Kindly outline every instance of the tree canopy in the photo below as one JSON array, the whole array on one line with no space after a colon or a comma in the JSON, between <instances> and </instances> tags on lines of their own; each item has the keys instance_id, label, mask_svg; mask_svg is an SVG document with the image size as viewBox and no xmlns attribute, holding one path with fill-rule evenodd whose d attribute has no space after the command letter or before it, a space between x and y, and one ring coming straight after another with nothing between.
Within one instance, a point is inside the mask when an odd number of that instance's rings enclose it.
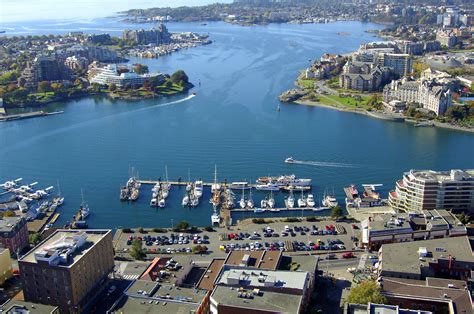
<instances>
[{"instance_id":1,"label":"tree canopy","mask_svg":"<svg viewBox=\"0 0 474 314\"><path fill-rule=\"evenodd\" d=\"M183 70L179 70L172 74L171 78L170 78L173 83L177 84L184 83L188 83L189 81L189 79L185 72Z\"/></svg>"},{"instance_id":2,"label":"tree canopy","mask_svg":"<svg viewBox=\"0 0 474 314\"><path fill-rule=\"evenodd\" d=\"M332 208L331 217L333 218L337 218L342 216L343 214L342 209L339 205L337 206L336 206Z\"/></svg>"},{"instance_id":3,"label":"tree canopy","mask_svg":"<svg viewBox=\"0 0 474 314\"><path fill-rule=\"evenodd\" d=\"M387 302L386 297L382 295L380 288L375 281L365 281L353 288L351 288L348 298L349 303L360 304L368 304L369 302L379 304L384 304Z\"/></svg>"}]
</instances>

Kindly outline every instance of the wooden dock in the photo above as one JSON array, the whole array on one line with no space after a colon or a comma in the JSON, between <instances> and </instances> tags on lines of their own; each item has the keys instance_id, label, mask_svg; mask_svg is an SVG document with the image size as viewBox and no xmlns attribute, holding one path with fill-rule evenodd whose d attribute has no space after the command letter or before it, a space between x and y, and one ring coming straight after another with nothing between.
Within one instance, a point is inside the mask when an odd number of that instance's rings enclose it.
<instances>
[{"instance_id":1,"label":"wooden dock","mask_svg":"<svg viewBox=\"0 0 474 314\"><path fill-rule=\"evenodd\" d=\"M167 182L172 185L179 186L186 186L189 182L185 180L179 181L167 181L163 180L161 181L155 180L139 180L140 183L144 185L154 185L160 182L162 183ZM228 187L234 190L241 190L238 188L231 188L231 183L227 182L227 183L220 182L221 186L226 187ZM207 187L211 187L214 183L210 182L204 182L203 180L203 186ZM287 193L290 189L288 187L283 187L279 190ZM311 190L313 186L307 186L303 187L304 192L305 191ZM255 188L256 188L257 184L252 183L248 183L248 187ZM295 191L301 191L301 189L292 189ZM259 191L264 192L268 192L270 191L264 190L260 190Z\"/></svg>"}]
</instances>

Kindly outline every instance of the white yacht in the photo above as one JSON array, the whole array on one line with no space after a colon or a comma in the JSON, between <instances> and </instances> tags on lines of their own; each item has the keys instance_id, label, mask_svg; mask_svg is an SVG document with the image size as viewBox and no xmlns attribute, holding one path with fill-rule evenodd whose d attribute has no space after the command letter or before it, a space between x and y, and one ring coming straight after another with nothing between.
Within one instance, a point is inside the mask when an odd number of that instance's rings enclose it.
<instances>
[{"instance_id":1,"label":"white yacht","mask_svg":"<svg viewBox=\"0 0 474 314\"><path fill-rule=\"evenodd\" d=\"M293 194L293 190L290 190L290 195L287 200L288 209L289 208L294 208L295 202L295 200Z\"/></svg>"},{"instance_id":2,"label":"white yacht","mask_svg":"<svg viewBox=\"0 0 474 314\"><path fill-rule=\"evenodd\" d=\"M306 201L307 202L307 206L309 207L313 207L315 206L315 202L313 194L308 194Z\"/></svg>"},{"instance_id":3,"label":"white yacht","mask_svg":"<svg viewBox=\"0 0 474 314\"><path fill-rule=\"evenodd\" d=\"M199 180L194 182L194 196L197 198L201 198L203 194L203 181Z\"/></svg>"},{"instance_id":4,"label":"white yacht","mask_svg":"<svg viewBox=\"0 0 474 314\"><path fill-rule=\"evenodd\" d=\"M218 211L214 211L214 212L211 216L211 221L213 225L215 224L219 224L220 222L221 217L220 216L217 212Z\"/></svg>"},{"instance_id":5,"label":"white yacht","mask_svg":"<svg viewBox=\"0 0 474 314\"><path fill-rule=\"evenodd\" d=\"M273 183L268 183L266 184L259 184L255 186L256 190L267 191L279 191L281 187L280 185Z\"/></svg>"},{"instance_id":6,"label":"white yacht","mask_svg":"<svg viewBox=\"0 0 474 314\"><path fill-rule=\"evenodd\" d=\"M273 192L271 192L267 202L269 208L274 208L275 206L275 200L273 196Z\"/></svg>"},{"instance_id":7,"label":"white yacht","mask_svg":"<svg viewBox=\"0 0 474 314\"><path fill-rule=\"evenodd\" d=\"M304 196L303 190L301 190L301 196L302 197L298 198L298 207L306 207L307 204L306 199Z\"/></svg>"},{"instance_id":8,"label":"white yacht","mask_svg":"<svg viewBox=\"0 0 474 314\"><path fill-rule=\"evenodd\" d=\"M188 206L189 202L189 196L186 194L183 198L182 202L182 206Z\"/></svg>"},{"instance_id":9,"label":"white yacht","mask_svg":"<svg viewBox=\"0 0 474 314\"><path fill-rule=\"evenodd\" d=\"M165 199L163 198L158 201L158 205L160 208L164 208L166 204Z\"/></svg>"}]
</instances>

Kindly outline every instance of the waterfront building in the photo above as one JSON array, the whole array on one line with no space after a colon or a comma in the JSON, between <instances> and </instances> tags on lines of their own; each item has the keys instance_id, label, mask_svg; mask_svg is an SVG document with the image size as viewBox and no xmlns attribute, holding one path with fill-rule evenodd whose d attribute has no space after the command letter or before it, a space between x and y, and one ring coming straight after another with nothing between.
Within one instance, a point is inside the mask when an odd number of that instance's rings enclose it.
<instances>
[{"instance_id":1,"label":"waterfront building","mask_svg":"<svg viewBox=\"0 0 474 314\"><path fill-rule=\"evenodd\" d=\"M412 64L412 57L408 54L384 53L379 53L377 57L377 64L382 67L386 67L390 68L393 73L399 77L403 77L406 76L413 71Z\"/></svg>"},{"instance_id":2,"label":"waterfront building","mask_svg":"<svg viewBox=\"0 0 474 314\"><path fill-rule=\"evenodd\" d=\"M465 281L436 278L427 278L423 281L384 277L380 279L381 292L387 299L387 304L396 304L403 308L416 309L418 314L433 313L444 313L451 314L472 313L474 312L471 294L467 286ZM401 309L399 313L405 313Z\"/></svg>"},{"instance_id":3,"label":"waterfront building","mask_svg":"<svg viewBox=\"0 0 474 314\"><path fill-rule=\"evenodd\" d=\"M361 222L362 228L362 238L361 245L371 250L378 250L383 244L415 241L425 239L432 239L467 235L467 229L451 212L444 210L426 210L421 213L414 213L386 214L368 218Z\"/></svg>"},{"instance_id":4,"label":"waterfront building","mask_svg":"<svg viewBox=\"0 0 474 314\"><path fill-rule=\"evenodd\" d=\"M433 312L420 310L410 309L403 308L398 305L378 304L368 302L368 304L345 304L344 310L344 314L372 314L376 313L385 314L433 314Z\"/></svg>"},{"instance_id":5,"label":"waterfront building","mask_svg":"<svg viewBox=\"0 0 474 314\"><path fill-rule=\"evenodd\" d=\"M431 80L424 78L417 80L410 79L405 77L405 78L399 80L395 80L385 86L383 91L384 97L384 101L387 103L393 100L403 101L409 104L418 104L424 109L434 112L437 115L442 115L452 103L452 94L449 86L436 79Z\"/></svg>"},{"instance_id":6,"label":"waterfront building","mask_svg":"<svg viewBox=\"0 0 474 314\"><path fill-rule=\"evenodd\" d=\"M465 280L471 279L471 272L474 266L474 255L467 235L462 237L452 237L399 243L383 244L379 250L378 254L379 260L377 269L379 277L387 277L419 280L423 280L429 277L438 277Z\"/></svg>"},{"instance_id":7,"label":"waterfront building","mask_svg":"<svg viewBox=\"0 0 474 314\"><path fill-rule=\"evenodd\" d=\"M80 70L87 69L89 62L87 58L83 57L70 56L72 57L67 57L64 63L66 67L67 67L70 69L75 71Z\"/></svg>"},{"instance_id":8,"label":"waterfront building","mask_svg":"<svg viewBox=\"0 0 474 314\"><path fill-rule=\"evenodd\" d=\"M28 244L28 232L26 219L19 217L4 217L0 219L0 243L3 247L8 248L13 256L17 256Z\"/></svg>"},{"instance_id":9,"label":"waterfront building","mask_svg":"<svg viewBox=\"0 0 474 314\"><path fill-rule=\"evenodd\" d=\"M55 306L35 303L14 299L10 299L0 306L0 312L10 314L21 314L19 313L25 314L29 313L36 314L36 313L43 314L60 314L59 307Z\"/></svg>"},{"instance_id":10,"label":"waterfront building","mask_svg":"<svg viewBox=\"0 0 474 314\"><path fill-rule=\"evenodd\" d=\"M322 79L327 78L331 76L331 72L339 68L343 63L345 59L340 55L335 55L326 53L321 56L319 60L314 61L312 65L306 70L305 74L305 78L309 79L313 78Z\"/></svg>"},{"instance_id":11,"label":"waterfront building","mask_svg":"<svg viewBox=\"0 0 474 314\"><path fill-rule=\"evenodd\" d=\"M40 56L36 57L32 63L28 62L26 68L22 72L20 79L24 81L28 85L33 85L39 82L44 81L58 81L70 78L70 74L69 69L66 68L63 63L59 62L54 56Z\"/></svg>"},{"instance_id":12,"label":"waterfront building","mask_svg":"<svg viewBox=\"0 0 474 314\"><path fill-rule=\"evenodd\" d=\"M474 169L468 170L435 171L427 170L411 170L405 173L401 180L396 181L396 190L389 192L389 204L395 209L408 212L413 211L420 212L424 210L439 209L450 209L457 211L474 212Z\"/></svg>"},{"instance_id":13,"label":"waterfront building","mask_svg":"<svg viewBox=\"0 0 474 314\"><path fill-rule=\"evenodd\" d=\"M111 41L111 37L109 34L105 33L101 34L89 34L87 37L87 41L93 44L105 44L110 42Z\"/></svg>"},{"instance_id":14,"label":"waterfront building","mask_svg":"<svg viewBox=\"0 0 474 314\"><path fill-rule=\"evenodd\" d=\"M153 28L148 30L142 29L136 30L132 30L128 29L123 31L122 38L125 40L132 40L141 45L156 44L156 45L169 43L171 39L171 35L164 24L160 24L157 28Z\"/></svg>"},{"instance_id":15,"label":"waterfront building","mask_svg":"<svg viewBox=\"0 0 474 314\"><path fill-rule=\"evenodd\" d=\"M388 68L379 66L369 62L352 61L350 60L343 66L343 72L339 78L339 87L347 89L352 89L362 91L375 91L379 90L384 82L386 82L390 73Z\"/></svg>"},{"instance_id":16,"label":"waterfront building","mask_svg":"<svg viewBox=\"0 0 474 314\"><path fill-rule=\"evenodd\" d=\"M50 305L58 306L61 312L78 313L86 312L96 299L107 286L108 274L114 269L114 255L112 243L112 230L57 230L28 253L18 260L24 297L26 301Z\"/></svg>"},{"instance_id":17,"label":"waterfront building","mask_svg":"<svg viewBox=\"0 0 474 314\"><path fill-rule=\"evenodd\" d=\"M436 36L436 40L440 42L441 45L450 48L457 44L457 37L454 32L453 30L447 29L441 29L437 31Z\"/></svg>"},{"instance_id":18,"label":"waterfront building","mask_svg":"<svg viewBox=\"0 0 474 314\"><path fill-rule=\"evenodd\" d=\"M403 112L406 108L406 102L401 101L397 100L393 100L388 102L383 102L383 105L389 110L393 112Z\"/></svg>"},{"instance_id":19,"label":"waterfront building","mask_svg":"<svg viewBox=\"0 0 474 314\"><path fill-rule=\"evenodd\" d=\"M119 70L116 64L110 64L103 67L99 67L95 64L92 65L88 72L89 80L91 84L95 83L99 84L104 85L116 84L116 86L121 88L127 85L135 87L141 87L145 82L152 79L156 79L160 82L164 82L165 76L160 73L156 73L138 74L134 72L127 72L119 74L118 70Z\"/></svg>"},{"instance_id":20,"label":"waterfront building","mask_svg":"<svg viewBox=\"0 0 474 314\"><path fill-rule=\"evenodd\" d=\"M7 280L11 278L13 275L12 265L12 261L10 256L10 252L8 248L4 248L0 247L0 286L3 286Z\"/></svg>"}]
</instances>

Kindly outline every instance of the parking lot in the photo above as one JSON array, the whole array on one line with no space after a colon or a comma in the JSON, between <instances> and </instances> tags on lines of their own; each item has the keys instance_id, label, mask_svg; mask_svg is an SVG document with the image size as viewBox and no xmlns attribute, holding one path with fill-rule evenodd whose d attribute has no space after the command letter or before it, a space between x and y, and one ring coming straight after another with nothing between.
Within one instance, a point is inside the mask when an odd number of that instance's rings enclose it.
<instances>
[{"instance_id":1,"label":"parking lot","mask_svg":"<svg viewBox=\"0 0 474 314\"><path fill-rule=\"evenodd\" d=\"M208 252L217 257L226 255L229 250L277 250L293 252L312 252L316 254L323 253L354 250L354 229L359 229L358 225L342 222L327 221L309 222L305 221L295 222L287 222L279 221L267 224L260 224L248 223L226 229L217 227L213 232L203 231L195 234L175 232L157 233L150 230L143 233L136 232L130 233L125 233L118 231L115 237L115 248L118 256L127 257L131 247L132 239L136 238L142 241L143 248L150 254L173 254L177 253L192 254L193 246L202 245L208 247Z\"/></svg>"}]
</instances>

